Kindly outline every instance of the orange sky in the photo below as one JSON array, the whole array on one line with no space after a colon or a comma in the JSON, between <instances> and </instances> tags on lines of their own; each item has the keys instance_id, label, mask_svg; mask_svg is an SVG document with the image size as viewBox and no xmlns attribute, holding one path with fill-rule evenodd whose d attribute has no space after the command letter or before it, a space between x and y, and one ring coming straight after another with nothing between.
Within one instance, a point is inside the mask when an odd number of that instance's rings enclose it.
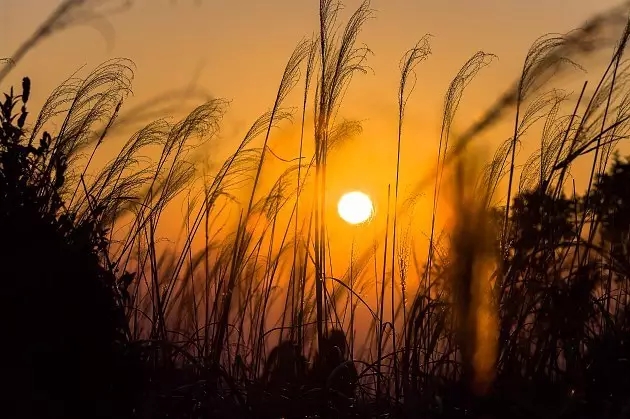
<instances>
[{"instance_id":1,"label":"orange sky","mask_svg":"<svg viewBox=\"0 0 630 419\"><path fill-rule=\"evenodd\" d=\"M450 81L465 61L478 50L496 54L499 59L480 73L465 94L455 127L465 127L476 117L518 76L524 55L533 41L543 33L567 31L578 26L592 14L618 4L617 0L447 0L427 2L416 0L374 0L375 18L367 22L360 38L374 53L367 63L375 72L354 77L344 101L341 116L363 120L363 135L331 157L331 165L336 167L336 182L331 183L332 192L337 195L347 189L360 188L384 198L387 186L394 179L373 168L392 170L395 166L396 102L400 57L424 34L431 33L432 56L417 68L418 84L408 106L403 153L402 171L415 173L434 162L444 92ZM34 88L32 105L35 109L56 85L84 65L89 69L112 57L130 57L137 65L133 97L128 105L174 88L182 88L196 78L198 85L214 96L232 100L222 131L227 150L257 116L270 107L287 58L298 41L316 31L318 0L134 0L131 9L107 18L113 37L90 26L73 27L46 40L28 55L13 72L8 82L16 84L24 74L32 77ZM58 4L59 0L3 0L0 16L0 56L8 56ZM346 15L360 4L360 0L346 0ZM401 187L405 191L416 179L403 176ZM294 129L285 127L286 136L294 134Z\"/></svg>"},{"instance_id":2,"label":"orange sky","mask_svg":"<svg viewBox=\"0 0 630 419\"><path fill-rule=\"evenodd\" d=\"M578 26L592 14L618 4L617 0L374 0L375 19L368 21L359 39L374 52L367 63L375 72L354 77L344 102L340 116L362 120L364 131L360 137L331 157L332 177L330 193L333 197L348 189L364 189L378 197L377 208L386 206L383 198L388 184L394 181L397 96L400 57L424 35L430 32L432 55L417 67L418 82L407 111L406 134L403 147L403 173L416 173L434 163L444 92L452 78L467 59L479 50L498 55L498 60L482 71L465 94L455 127L465 127L502 93L518 75L526 52L536 38L548 32L565 32ZM36 109L55 86L85 64L89 70L111 57L130 57L137 65L132 104L173 88L184 87L193 80L212 95L232 100L223 128L227 149L258 116L272 105L278 83L287 60L297 42L317 30L318 0L135 0L131 9L108 18L114 36L110 39L91 26L74 27L44 41L18 65L7 82L15 85L26 74L33 80L32 107ZM3 0L0 9L0 56L10 56L14 50L58 4L59 0ZM344 250L349 248L350 228L337 222ZM346 0L345 16L360 4L360 0ZM403 191L417 179L406 178L401 185ZM292 136L295 132L290 127L284 131Z\"/></svg>"},{"instance_id":3,"label":"orange sky","mask_svg":"<svg viewBox=\"0 0 630 419\"><path fill-rule=\"evenodd\" d=\"M84 64L90 68L111 57L125 57L134 60L138 67L134 93L140 99L172 85L183 86L198 73L201 85L214 95L233 99L231 117L234 122L248 123L269 105L286 60L297 41L316 30L318 0L134 0L132 9L108 19L114 31L111 48L100 33L92 27L75 27L48 40L31 53L13 73L14 79L26 74L34 79L36 99ZM479 49L498 55L499 61L486 70L476 85L483 86L467 96L469 102L485 103L484 98L502 90L517 74L526 50L537 37L547 32L563 32L575 27L595 12L617 4L617 0L451 0L431 1L409 0L373 0L372 5L377 12L376 18L367 23L360 39L375 52L369 63L376 74L357 78L353 83L346 105L348 116L359 115L370 120L391 119L384 116L394 106L400 56L426 33L432 34L433 57L419 69L420 81L415 101L425 103L428 115L416 114L411 117L435 125L434 114L439 113L444 89L463 62ZM3 0L0 12L0 56L10 55L15 48L59 2L59 0ZM346 0L347 12L355 8L360 0Z\"/></svg>"}]
</instances>

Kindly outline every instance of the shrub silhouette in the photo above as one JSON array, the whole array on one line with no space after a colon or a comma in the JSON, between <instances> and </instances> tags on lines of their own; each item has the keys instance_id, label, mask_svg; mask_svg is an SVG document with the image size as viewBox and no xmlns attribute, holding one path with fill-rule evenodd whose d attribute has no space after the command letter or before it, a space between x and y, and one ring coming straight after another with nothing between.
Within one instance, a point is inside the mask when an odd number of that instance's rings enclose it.
<instances>
[{"instance_id":1,"label":"shrub silhouette","mask_svg":"<svg viewBox=\"0 0 630 419\"><path fill-rule=\"evenodd\" d=\"M123 348L128 339L128 332L114 273L106 267L103 251L106 243L105 232L99 228L100 208L91 208L90 214L79 221L65 209L61 193L64 186L67 165L65 156L53 146L51 136L44 132L37 145L25 134L26 108L30 93L30 79L23 78L21 95L15 95L12 88L0 105L0 226L1 233L0 272L3 282L0 304L6 324L4 335L7 365L4 371L10 405L2 408L11 417L109 417L121 413L123 396L126 391L124 373L119 366ZM114 406L112 400L120 401L119 406Z\"/></svg>"},{"instance_id":2,"label":"shrub silhouette","mask_svg":"<svg viewBox=\"0 0 630 419\"><path fill-rule=\"evenodd\" d=\"M284 341L270 351L269 355L266 357L266 361L262 377L262 381L266 384L269 389L283 389L303 385L305 380L307 367L306 361L301 353L301 348L292 342L288 341Z\"/></svg>"},{"instance_id":3,"label":"shrub silhouette","mask_svg":"<svg viewBox=\"0 0 630 419\"><path fill-rule=\"evenodd\" d=\"M333 329L326 332L319 344L319 349L314 358L312 366L309 372L309 384L319 390L319 403L320 409L331 408L338 412L346 410L353 405L357 396L358 374L355 366L352 360L348 359L348 344L345 333L338 329Z\"/></svg>"}]
</instances>

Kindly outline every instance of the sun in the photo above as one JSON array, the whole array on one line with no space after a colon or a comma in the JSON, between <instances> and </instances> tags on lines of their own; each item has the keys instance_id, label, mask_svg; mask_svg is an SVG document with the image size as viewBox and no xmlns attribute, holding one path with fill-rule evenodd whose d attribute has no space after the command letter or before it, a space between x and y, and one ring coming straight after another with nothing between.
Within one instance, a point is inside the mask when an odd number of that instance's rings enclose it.
<instances>
[{"instance_id":1,"label":"sun","mask_svg":"<svg viewBox=\"0 0 630 419\"><path fill-rule=\"evenodd\" d=\"M344 194L339 200L337 208L339 214L342 219L350 224L359 224L368 220L373 214L373 205L370 197L366 194L359 191L354 191Z\"/></svg>"}]
</instances>

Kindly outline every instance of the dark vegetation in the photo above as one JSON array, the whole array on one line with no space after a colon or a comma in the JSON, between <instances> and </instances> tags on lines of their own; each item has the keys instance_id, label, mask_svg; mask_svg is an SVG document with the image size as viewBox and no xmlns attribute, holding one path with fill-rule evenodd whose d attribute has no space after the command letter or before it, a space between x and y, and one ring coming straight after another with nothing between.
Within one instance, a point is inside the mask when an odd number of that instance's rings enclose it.
<instances>
[{"instance_id":1,"label":"dark vegetation","mask_svg":"<svg viewBox=\"0 0 630 419\"><path fill-rule=\"evenodd\" d=\"M526 56L521 77L471 129L456 137L450 131L464 89L493 57L480 51L464 65L446 92L438 161L430 177L420 179L418 189L431 189L435 216L444 175L451 176L457 220L444 240L433 222L427 259L410 272L411 247L402 220L412 200L399 200L398 173L393 190L393 208L380 250L359 254L346 277L332 278L329 268L325 211L326 159L336 143L359 132L358 122L335 120L344 90L354 73L364 71L369 49L355 46L361 26L372 14L366 2L338 29L338 2L321 0L321 29L313 40L300 43L287 63L272 109L256 120L234 153L210 176L200 173L198 162L203 145L215 139L227 103L216 98L205 102L174 124L159 118L131 136L105 166L92 170L93 158L129 118L121 112L132 81L132 64L122 59L104 63L85 78L68 79L54 91L34 119L27 111L32 82L26 77L19 89L8 88L0 107L0 266L3 331L3 413L8 417L208 418L213 417L365 417L630 418L630 162L615 152L628 137L630 112L629 63L624 59L629 31L624 8L595 17L579 31L538 39ZM301 119L300 155L306 144L306 114L313 113L313 159L293 161L268 192L259 187L265 161L274 157L268 143L276 126L290 115L284 101L301 78L304 85ZM512 112L515 130L476 178L469 150L473 140ZM549 87L587 59L610 49L613 57L596 84L573 94ZM40 40L91 12L97 2L66 0L12 58L17 61ZM161 249L156 233L168 204L185 195L189 205L180 248ZM414 68L431 53L425 37L402 59L399 98L399 161L406 102L415 83ZM233 201L236 188L247 188L249 199L239 205L239 220L229 234L218 236L218 215ZM570 168L580 160L590 167L587 189L579 193L573 185ZM517 149L526 137L540 146L524 165L517 164ZM508 181L507 207L493 205L499 182ZM367 303L360 288L378 282L376 307ZM356 307L370 313L372 324L355 324ZM357 327L372 331L363 346L353 338ZM365 267L378 257L383 271L375 278ZM285 307L277 324L268 318L274 303ZM305 190L313 191L314 205L300 204ZM8 61L0 74L1 83L13 65ZM130 114L152 114L149 105ZM199 251L192 247L193 239L205 243ZM278 216L283 210L290 215L288 223Z\"/></svg>"}]
</instances>

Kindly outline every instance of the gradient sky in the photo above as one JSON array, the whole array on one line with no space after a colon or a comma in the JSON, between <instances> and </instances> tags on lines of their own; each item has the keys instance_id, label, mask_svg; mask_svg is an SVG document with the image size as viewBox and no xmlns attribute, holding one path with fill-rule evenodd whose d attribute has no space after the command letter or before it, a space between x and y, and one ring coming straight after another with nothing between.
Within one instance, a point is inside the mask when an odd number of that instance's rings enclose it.
<instances>
[{"instance_id":1,"label":"gradient sky","mask_svg":"<svg viewBox=\"0 0 630 419\"><path fill-rule=\"evenodd\" d=\"M417 68L418 82L407 112L407 133L403 169L417 173L417 168L434 162L444 92L452 78L467 59L479 50L495 54L499 58L481 73L465 94L457 126L465 125L482 112L517 77L527 50L536 38L550 32L565 32L578 26L590 16L617 4L615 0L374 0L375 18L366 23L360 38L374 53L367 62L375 72L355 77L344 101L342 116L361 119L365 124L360 146L331 159L338 182L330 184L334 194L357 187L381 196L393 177L384 177L375 167L391 169L395 162L396 105L400 57L425 34L431 34L432 57ZM137 66L133 101L141 101L172 88L184 87L194 79L212 95L232 100L224 125L225 136L230 137L246 129L255 118L271 106L285 63L296 43L317 30L318 0L134 0L130 10L108 17L107 21L113 31L111 37L89 25L74 27L47 39L28 55L13 72L9 82L17 84L23 75L31 76L33 83L33 98L31 106L35 108L57 84L85 65L89 70L112 56L131 58ZM59 0L0 0L0 56L9 56L18 46L58 4ZM345 17L360 4L360 0L346 0Z\"/></svg>"},{"instance_id":2,"label":"gradient sky","mask_svg":"<svg viewBox=\"0 0 630 419\"><path fill-rule=\"evenodd\" d=\"M407 108L401 177L401 194L433 166L436 156L444 94L450 82L465 62L479 50L497 55L498 59L482 71L466 91L454 127L456 131L472 123L518 76L527 50L538 37L550 32L563 33L579 26L590 16L619 3L614 0L374 0L375 18L367 22L359 39L374 51L368 62L374 72L355 76L344 100L340 116L362 120L364 129L359 139L345 145L330 157L327 177L332 212L339 196L348 190L361 189L373 195L380 221L372 223L375 228L356 229L345 224L335 217L328 217L334 259L336 274L344 273L355 240L370 249L370 236L384 225L387 186L394 182L396 156L397 98L400 58L425 34L431 34L432 55L417 67L418 83ZM90 25L74 27L45 40L20 63L6 82L18 86L22 76L29 76L34 84L30 108L37 110L53 88L84 65L87 71L112 57L130 58L137 66L132 104L175 88L183 88L193 80L211 95L231 100L230 110L222 126L227 151L259 115L271 107L286 61L297 43L317 30L319 1L315 0L134 0L130 10L108 17L105 33ZM0 57L10 56L17 47L61 1L57 0L0 0ZM426 245L426 233L430 224L431 200L425 196L413 216L421 221L415 235ZM275 135L272 142L273 148L287 138L295 139L296 126L285 128L285 134ZM488 140L488 152L510 136L501 134ZM169 223L173 234L181 229L182 215L176 216ZM343 18L360 4L360 0L347 0ZM288 157L296 157L296 147L288 148L293 151L281 150ZM448 218L448 207L438 213ZM585 75L597 79L598 73Z\"/></svg>"},{"instance_id":3,"label":"gradient sky","mask_svg":"<svg viewBox=\"0 0 630 419\"><path fill-rule=\"evenodd\" d=\"M82 65L91 68L109 57L127 57L138 65L135 95L139 98L171 85L184 85L198 73L201 85L217 96L233 99L234 118L248 120L268 106L288 55L299 40L316 30L318 0L134 0L132 9L108 19L114 31L111 48L101 34L92 27L75 27L46 41L28 56L13 74L16 78L26 73L32 77L38 92L47 91ZM444 0L437 1L407 0L374 0L375 18L366 25L361 38L375 52L369 63L376 74L357 78L351 93L372 115L395 100L395 91L398 78L398 63L401 55L426 33L432 34L433 57L420 68L420 88L431 93L426 99L439 108L443 91L462 63L479 49L496 54L500 59L485 74L494 82L490 90L501 89L516 76L526 50L537 37L548 32L564 32L577 26L595 12L617 4L616 0ZM2 0L0 15L0 56L8 56L54 7L60 0ZM356 8L360 0L347 0L347 11Z\"/></svg>"}]
</instances>

